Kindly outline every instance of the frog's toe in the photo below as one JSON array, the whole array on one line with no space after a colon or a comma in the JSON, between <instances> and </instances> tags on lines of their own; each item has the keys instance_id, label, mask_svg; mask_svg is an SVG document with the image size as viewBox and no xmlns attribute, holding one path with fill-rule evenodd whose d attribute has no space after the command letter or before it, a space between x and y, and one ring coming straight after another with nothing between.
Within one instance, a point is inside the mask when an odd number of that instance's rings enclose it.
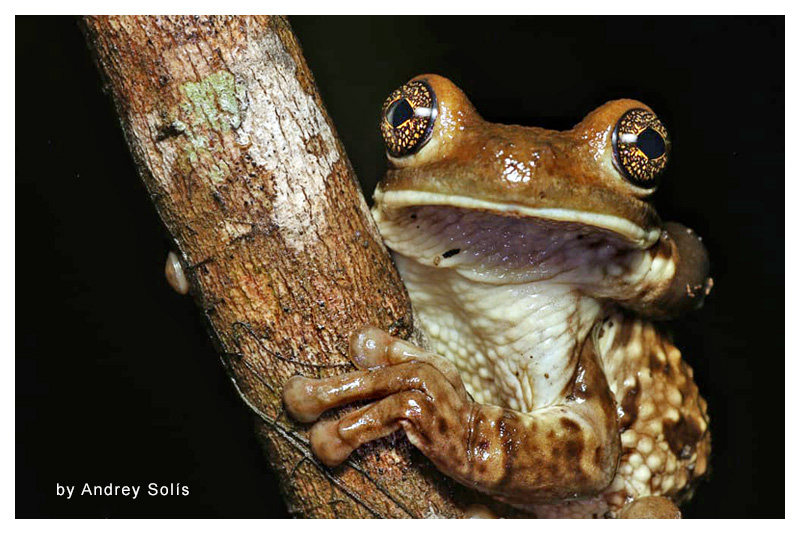
<instances>
[{"instance_id":1,"label":"frog's toe","mask_svg":"<svg viewBox=\"0 0 800 534\"><path fill-rule=\"evenodd\" d=\"M182 264L178 256L175 252L170 251L166 260L165 269L165 276L170 286L178 293L185 296L191 288Z\"/></svg>"},{"instance_id":2,"label":"frog's toe","mask_svg":"<svg viewBox=\"0 0 800 534\"><path fill-rule=\"evenodd\" d=\"M491 509L484 505L475 503L468 506L464 511L463 519L497 519L498 517Z\"/></svg>"},{"instance_id":3,"label":"frog's toe","mask_svg":"<svg viewBox=\"0 0 800 534\"><path fill-rule=\"evenodd\" d=\"M349 347L350 357L353 363L360 369L368 369L392 364L390 356L390 350L395 339L387 333L376 327L372 326L367 326L359 329L350 336Z\"/></svg>"},{"instance_id":4,"label":"frog's toe","mask_svg":"<svg viewBox=\"0 0 800 534\"><path fill-rule=\"evenodd\" d=\"M410 405L422 400L423 394L417 391L408 391L396 394L351 412L337 420L320 421L313 426L309 434L312 451L324 464L331 467L341 464L356 449L366 443L389 435L400 429L400 421Z\"/></svg>"},{"instance_id":5,"label":"frog's toe","mask_svg":"<svg viewBox=\"0 0 800 534\"><path fill-rule=\"evenodd\" d=\"M317 380L311 379L298 375L290 378L285 384L283 390L283 401L291 417L298 421L306 423L312 422L318 419L321 414L327 409L327 405L320 401L319 397L316 393Z\"/></svg>"},{"instance_id":6,"label":"frog's toe","mask_svg":"<svg viewBox=\"0 0 800 534\"><path fill-rule=\"evenodd\" d=\"M461 398L466 398L466 391L458 371L452 362L437 354L429 352L405 340L390 335L384 331L373 326L366 326L356 331L350 338L350 358L359 369L371 369L413 362L425 363L437 369L455 389Z\"/></svg>"},{"instance_id":7,"label":"frog's toe","mask_svg":"<svg viewBox=\"0 0 800 534\"><path fill-rule=\"evenodd\" d=\"M405 390L420 390L432 398L447 399L453 403L461 403L463 399L439 370L426 363L413 361L394 366L382 367L367 371L357 371L322 379L316 379L299 376L291 377L284 386L283 395L284 403L290 415L301 422L310 422L316 420L326 410L359 401L377 399L395 394Z\"/></svg>"},{"instance_id":8,"label":"frog's toe","mask_svg":"<svg viewBox=\"0 0 800 534\"><path fill-rule=\"evenodd\" d=\"M457 428L469 404L438 369L426 363L412 361L365 371L357 371L323 379L293 377L285 384L283 396L287 410L292 417L301 422L314 422L326 410L359 401L380 399L353 411L334 421L328 420L317 422L310 432L311 447L315 455L329 466L338 465L354 450L363 444L390 434L402 428L411 442L425 453L442 456L443 452L431 444L445 442L444 436L448 429Z\"/></svg>"},{"instance_id":9,"label":"frog's toe","mask_svg":"<svg viewBox=\"0 0 800 534\"><path fill-rule=\"evenodd\" d=\"M668 498L661 496L646 496L635 500L623 508L618 515L618 518L625 519L679 519L682 517L679 508Z\"/></svg>"},{"instance_id":10,"label":"frog's toe","mask_svg":"<svg viewBox=\"0 0 800 534\"><path fill-rule=\"evenodd\" d=\"M321 460L326 466L333 467L342 463L353 451L354 447L343 440L339 434L339 426L340 422L337 420L321 421L315 424L310 430L309 437L312 450L315 456Z\"/></svg>"}]
</instances>

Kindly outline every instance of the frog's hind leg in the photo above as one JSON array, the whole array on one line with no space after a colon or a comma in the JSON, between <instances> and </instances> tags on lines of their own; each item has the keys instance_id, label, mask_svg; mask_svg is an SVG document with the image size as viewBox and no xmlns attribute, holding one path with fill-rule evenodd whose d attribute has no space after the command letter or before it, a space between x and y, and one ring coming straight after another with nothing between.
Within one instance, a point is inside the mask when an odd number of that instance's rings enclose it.
<instances>
[{"instance_id":1,"label":"frog's hind leg","mask_svg":"<svg viewBox=\"0 0 800 534\"><path fill-rule=\"evenodd\" d=\"M681 513L678 507L668 498L661 496L645 496L637 499L628 504L618 512L617 517L621 519L681 519Z\"/></svg>"}]
</instances>

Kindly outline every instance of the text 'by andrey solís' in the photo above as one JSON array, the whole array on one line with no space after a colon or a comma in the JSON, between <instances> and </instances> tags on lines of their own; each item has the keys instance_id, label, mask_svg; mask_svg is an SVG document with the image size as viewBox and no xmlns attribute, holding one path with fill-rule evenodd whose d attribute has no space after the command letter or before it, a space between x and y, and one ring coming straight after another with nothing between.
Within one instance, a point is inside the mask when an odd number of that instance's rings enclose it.
<instances>
[{"instance_id":1,"label":"text 'by andrey sol\u00eds'","mask_svg":"<svg viewBox=\"0 0 800 534\"><path fill-rule=\"evenodd\" d=\"M141 485L120 485L116 484L94 485L87 482L82 485L63 485L57 482L57 496L69 499L80 496L94 497L101 496L115 496L128 497L134 499L144 495L154 497L185 496L189 496L189 487L185 485L177 483L164 484L152 483L148 484L144 492Z\"/></svg>"}]
</instances>

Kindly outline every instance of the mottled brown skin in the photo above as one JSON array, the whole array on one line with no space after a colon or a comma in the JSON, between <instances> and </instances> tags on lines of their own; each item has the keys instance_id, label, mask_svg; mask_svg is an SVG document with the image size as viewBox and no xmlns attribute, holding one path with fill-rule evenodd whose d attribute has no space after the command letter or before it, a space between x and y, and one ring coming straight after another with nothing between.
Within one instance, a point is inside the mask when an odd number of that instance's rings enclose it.
<instances>
[{"instance_id":1,"label":"mottled brown skin","mask_svg":"<svg viewBox=\"0 0 800 534\"><path fill-rule=\"evenodd\" d=\"M349 351L358 371L322 380L293 377L283 391L289 414L304 422L315 422L325 410L357 401L376 400L336 420L317 421L310 433L314 453L329 466L338 465L360 445L400 430L446 475L506 502L526 508L545 502L570 512L571 503L602 501L613 517L680 517L674 502L686 495L693 479L705 473L710 444L704 404L678 351L643 317L667 318L699 304L710 288L707 254L699 238L677 223L662 224L648 198L652 194L623 181L614 167L610 138L618 118L630 108L650 109L639 101L617 100L600 107L569 132L485 123L460 90L443 77L422 75L438 98L438 117L429 142L415 154L390 159L391 167L376 193L376 209L387 207L386 192L407 191L432 193L445 198L465 197L505 205L611 215L641 228L640 238L615 234L616 241L627 241L630 248L646 250L647 257L675 264L670 274L592 292L592 287L579 290L604 302L610 312L585 339L578 340L573 379L552 404L524 413L499 406L478 404L467 394L457 368L448 360L369 326L355 334ZM680 482L654 464L648 491L630 490L623 475L633 454L650 446L649 442L628 443L631 431L646 437L667 451L664 463L683 473ZM513 207L496 213L504 217L525 217ZM646 418L639 410L647 402L665 405L648 410ZM666 497L634 499L652 493ZM445 205L463 208L455 199ZM677 399L675 407L663 399ZM600 232L612 231L599 225Z\"/></svg>"},{"instance_id":2,"label":"mottled brown skin","mask_svg":"<svg viewBox=\"0 0 800 534\"><path fill-rule=\"evenodd\" d=\"M446 458L439 468L465 483L480 486L482 490L510 503L551 502L594 495L607 487L614 475L620 452L614 408L615 404L596 355L587 342L582 351L573 382L562 402L531 414L524 414L501 408L473 404L465 426L470 429L465 466L461 466L464 457ZM490 451L487 459L482 458Z\"/></svg>"}]
</instances>

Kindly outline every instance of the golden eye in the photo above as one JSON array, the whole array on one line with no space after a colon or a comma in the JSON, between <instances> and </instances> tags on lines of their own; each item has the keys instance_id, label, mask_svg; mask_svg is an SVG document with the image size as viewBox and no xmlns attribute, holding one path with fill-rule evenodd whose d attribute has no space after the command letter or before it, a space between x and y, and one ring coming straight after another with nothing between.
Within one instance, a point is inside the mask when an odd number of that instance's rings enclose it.
<instances>
[{"instance_id":1,"label":"golden eye","mask_svg":"<svg viewBox=\"0 0 800 534\"><path fill-rule=\"evenodd\" d=\"M621 174L635 186L647 189L655 189L659 182L660 177L667 164L670 144L666 129L659 119L651 112L644 109L631 109L624 114L616 125L612 138L615 165Z\"/></svg>"},{"instance_id":2,"label":"golden eye","mask_svg":"<svg viewBox=\"0 0 800 534\"><path fill-rule=\"evenodd\" d=\"M437 104L435 94L426 82L419 80L415 80L407 83L392 93L385 102L382 109L381 132L389 154L394 157L400 157L415 153L421 149L430 138L437 114Z\"/></svg>"}]
</instances>

